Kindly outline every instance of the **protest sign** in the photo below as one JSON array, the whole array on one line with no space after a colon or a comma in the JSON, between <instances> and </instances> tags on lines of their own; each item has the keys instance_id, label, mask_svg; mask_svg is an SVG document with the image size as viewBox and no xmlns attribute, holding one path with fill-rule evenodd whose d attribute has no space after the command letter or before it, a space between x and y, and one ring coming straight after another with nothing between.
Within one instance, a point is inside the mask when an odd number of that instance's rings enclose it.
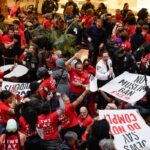
<instances>
[{"instance_id":1,"label":"protest sign","mask_svg":"<svg viewBox=\"0 0 150 150\"><path fill-rule=\"evenodd\" d=\"M145 88L145 77L143 75L128 73L129 72L124 72L124 73L120 75L106 84L102 87L99 89L119 99L129 103L132 104L133 104L142 98L145 94L146 93ZM150 77L148 75L147 77L147 82L149 85L150 81Z\"/></svg>"},{"instance_id":2,"label":"protest sign","mask_svg":"<svg viewBox=\"0 0 150 150\"><path fill-rule=\"evenodd\" d=\"M9 73L4 76L4 78L18 77L22 77L24 75L28 72L28 68L27 68L24 66L20 65L16 65L16 67ZM0 69L1 71L5 71L11 68L12 68L13 65L3 65L5 66L1 66Z\"/></svg>"},{"instance_id":3,"label":"protest sign","mask_svg":"<svg viewBox=\"0 0 150 150\"><path fill-rule=\"evenodd\" d=\"M114 142L117 150L140 150L145 147L150 147L150 129L145 122L138 112L137 110L100 110L99 113L99 117L100 119L104 119L104 118L109 122L110 126L110 132L114 137Z\"/></svg>"},{"instance_id":4,"label":"protest sign","mask_svg":"<svg viewBox=\"0 0 150 150\"><path fill-rule=\"evenodd\" d=\"M97 83L97 79L96 76L91 75L90 77L90 81L89 88L91 92L96 92L98 89Z\"/></svg>"},{"instance_id":5,"label":"protest sign","mask_svg":"<svg viewBox=\"0 0 150 150\"><path fill-rule=\"evenodd\" d=\"M27 92L28 91L30 90L29 85L30 87L30 83L17 83L11 82L3 81L2 86L2 90L7 90L11 91L12 88L15 87L19 95L24 96Z\"/></svg>"}]
</instances>

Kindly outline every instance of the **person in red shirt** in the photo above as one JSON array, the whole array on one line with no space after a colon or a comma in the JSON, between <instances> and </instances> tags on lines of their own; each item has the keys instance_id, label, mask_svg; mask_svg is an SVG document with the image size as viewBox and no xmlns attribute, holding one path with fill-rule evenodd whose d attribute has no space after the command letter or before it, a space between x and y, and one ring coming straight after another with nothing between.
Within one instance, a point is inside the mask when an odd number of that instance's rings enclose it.
<instances>
[{"instance_id":1,"label":"person in red shirt","mask_svg":"<svg viewBox=\"0 0 150 150\"><path fill-rule=\"evenodd\" d=\"M51 20L52 18L52 14L50 13L48 13L44 15L44 19L43 19L42 23L46 30L50 29L52 26Z\"/></svg>"},{"instance_id":2,"label":"person in red shirt","mask_svg":"<svg viewBox=\"0 0 150 150\"><path fill-rule=\"evenodd\" d=\"M36 125L38 117L38 114L40 114L40 109L35 107L42 107L42 101L37 98L33 96L28 97L30 98L25 98L18 108L19 110L17 111L21 112L21 114L17 112L16 114L18 114L15 116L20 116L18 120L19 128L20 126L19 131L26 136L26 140L27 139L25 143L25 150L34 150L32 149L40 150L42 149L41 144L41 139L36 130Z\"/></svg>"},{"instance_id":3,"label":"person in red shirt","mask_svg":"<svg viewBox=\"0 0 150 150\"><path fill-rule=\"evenodd\" d=\"M90 77L90 75L94 75L95 77L96 71L96 70L93 66L89 64L89 60L87 59L86 58L83 62L83 71L87 72L89 75Z\"/></svg>"},{"instance_id":4,"label":"person in red shirt","mask_svg":"<svg viewBox=\"0 0 150 150\"><path fill-rule=\"evenodd\" d=\"M83 134L88 126L92 123L93 119L92 118L88 113L88 111L86 107L81 107L80 110L80 115L78 116L78 120L81 130L82 134Z\"/></svg>"},{"instance_id":5,"label":"person in red shirt","mask_svg":"<svg viewBox=\"0 0 150 150\"><path fill-rule=\"evenodd\" d=\"M59 120L61 124L61 128L62 130L61 129L62 138L66 132L69 131L73 131L77 133L80 139L80 136L81 138L79 123L78 125L78 120L76 110L75 110L78 105L84 100L84 98L87 94L89 90L87 87L86 89L82 94L82 95L77 98L74 102L70 103L70 99L69 98L67 95L64 95L63 98L65 104L65 108L64 112L59 118Z\"/></svg>"},{"instance_id":6,"label":"person in red shirt","mask_svg":"<svg viewBox=\"0 0 150 150\"><path fill-rule=\"evenodd\" d=\"M123 18L121 12L121 10L120 9L116 9L115 18L115 22L122 22Z\"/></svg>"},{"instance_id":7,"label":"person in red shirt","mask_svg":"<svg viewBox=\"0 0 150 150\"><path fill-rule=\"evenodd\" d=\"M128 33L124 32L121 34L121 41L122 39L121 48L126 51L127 51L131 50L131 45L128 39L129 39L129 37Z\"/></svg>"},{"instance_id":8,"label":"person in red shirt","mask_svg":"<svg viewBox=\"0 0 150 150\"><path fill-rule=\"evenodd\" d=\"M37 131L42 139L43 139L42 144L42 148L46 150L50 149L51 150L56 150L58 145L60 144L60 141L58 129L58 120L59 116L63 113L64 109L64 104L60 94L58 92L57 95L59 102L60 107L59 108L57 111L51 113L50 111L50 107L49 102L45 102L43 105L42 110L42 114L38 116L37 127Z\"/></svg>"},{"instance_id":9,"label":"person in red shirt","mask_svg":"<svg viewBox=\"0 0 150 150\"><path fill-rule=\"evenodd\" d=\"M10 104L12 104L13 100L13 95L10 91L4 90L1 92L0 98L1 96L0 109L0 124L1 128L0 129L1 130L0 133L2 133L5 129L7 122L9 119L14 118L14 107L12 108L11 109Z\"/></svg>"},{"instance_id":10,"label":"person in red shirt","mask_svg":"<svg viewBox=\"0 0 150 150\"><path fill-rule=\"evenodd\" d=\"M69 71L70 77L70 100L73 101L77 99L83 92L85 88L89 83L89 79L88 74L87 72L83 71L83 64L81 62L77 62L75 65L75 69L70 67L72 66L70 65L73 60L77 58L78 58L79 54L77 52L73 57L69 59L66 63L67 70Z\"/></svg>"},{"instance_id":11,"label":"person in red shirt","mask_svg":"<svg viewBox=\"0 0 150 150\"><path fill-rule=\"evenodd\" d=\"M16 1L15 5L11 8L10 12L10 16L14 17L18 17L19 14L23 12L21 7L20 6L20 0L16 0Z\"/></svg>"},{"instance_id":12,"label":"person in red shirt","mask_svg":"<svg viewBox=\"0 0 150 150\"><path fill-rule=\"evenodd\" d=\"M47 56L46 61L46 65L48 69L53 70L56 66L56 60L60 58L62 54L63 53L59 50L52 52Z\"/></svg>"},{"instance_id":13,"label":"person in red shirt","mask_svg":"<svg viewBox=\"0 0 150 150\"><path fill-rule=\"evenodd\" d=\"M37 72L37 77L38 75L39 79L43 80L42 81L40 85L39 90L40 95L43 99L47 99L46 98L49 92L56 92L56 88L54 80L49 74L48 70L46 68L42 67L40 67Z\"/></svg>"},{"instance_id":14,"label":"person in red shirt","mask_svg":"<svg viewBox=\"0 0 150 150\"><path fill-rule=\"evenodd\" d=\"M2 134L0 138L0 149L3 150L19 150L24 149L24 145L25 141L26 140L25 135L21 134L23 133L18 132L18 129L16 121L13 119L9 119L7 123L6 129L6 133Z\"/></svg>"},{"instance_id":15,"label":"person in red shirt","mask_svg":"<svg viewBox=\"0 0 150 150\"><path fill-rule=\"evenodd\" d=\"M88 9L85 16L82 18L81 23L85 25L84 26L85 28L89 28L91 26L93 19L94 10L92 9Z\"/></svg>"},{"instance_id":16,"label":"person in red shirt","mask_svg":"<svg viewBox=\"0 0 150 150\"><path fill-rule=\"evenodd\" d=\"M20 38L19 36L14 34L14 27L12 26L11 25L8 29L8 33L3 36L3 38L2 43L3 43L5 48L4 53L4 55L10 58L13 58L14 59L15 57L20 55ZM10 64L14 63L14 60L8 60L4 62L6 63L4 64Z\"/></svg>"}]
</instances>

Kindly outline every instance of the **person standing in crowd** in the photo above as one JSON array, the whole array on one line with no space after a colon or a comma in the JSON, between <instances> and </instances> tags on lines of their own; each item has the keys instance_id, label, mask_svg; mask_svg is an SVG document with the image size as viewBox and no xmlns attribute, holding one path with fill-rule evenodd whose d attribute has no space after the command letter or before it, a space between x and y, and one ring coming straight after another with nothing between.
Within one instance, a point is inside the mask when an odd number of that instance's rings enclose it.
<instances>
[{"instance_id":1,"label":"person standing in crowd","mask_svg":"<svg viewBox=\"0 0 150 150\"><path fill-rule=\"evenodd\" d=\"M90 0L86 0L85 4L83 4L81 10L85 11L83 12L86 13L88 9L93 9L94 11L94 6L91 2Z\"/></svg>"},{"instance_id":2,"label":"person standing in crowd","mask_svg":"<svg viewBox=\"0 0 150 150\"><path fill-rule=\"evenodd\" d=\"M5 130L6 125L8 120L12 118L14 118L14 114L15 114L14 110L15 104L13 97L13 95L10 91L4 90L1 92L0 98L1 96L0 109L0 133L3 133ZM11 104L11 108L10 106Z\"/></svg>"},{"instance_id":3,"label":"person standing in crowd","mask_svg":"<svg viewBox=\"0 0 150 150\"><path fill-rule=\"evenodd\" d=\"M39 106L41 107L42 105L42 103L40 103L40 100L36 98L32 97L31 96L29 100L29 98L24 99L24 103L19 105L21 106L21 109L20 111L22 112L20 118L19 116L18 122L20 129L18 130L26 136L25 149L26 150L33 150L31 149L41 150L42 146L41 148L41 139L37 133L36 129L36 125L38 117L38 114L40 114L40 111L37 111L35 108ZM35 105L37 105L33 107L32 105L33 101L36 101Z\"/></svg>"},{"instance_id":4,"label":"person standing in crowd","mask_svg":"<svg viewBox=\"0 0 150 150\"><path fill-rule=\"evenodd\" d=\"M42 14L51 13L54 11L57 11L58 9L58 4L57 0L45 0L42 5Z\"/></svg>"},{"instance_id":5,"label":"person standing in crowd","mask_svg":"<svg viewBox=\"0 0 150 150\"><path fill-rule=\"evenodd\" d=\"M18 129L17 122L13 119L9 119L7 122L6 128L6 132L5 133L1 135L0 140L0 149L3 150L10 150L8 149L15 150L20 150L24 149L24 146L26 139L25 135L19 132Z\"/></svg>"},{"instance_id":6,"label":"person standing in crowd","mask_svg":"<svg viewBox=\"0 0 150 150\"><path fill-rule=\"evenodd\" d=\"M20 44L22 49L24 49L26 43L25 38L24 32L20 27L20 22L18 20L14 20L13 22L14 28L15 33L19 35L20 37L21 44L20 42Z\"/></svg>"},{"instance_id":7,"label":"person standing in crowd","mask_svg":"<svg viewBox=\"0 0 150 150\"><path fill-rule=\"evenodd\" d=\"M100 3L97 10L96 11L99 15L100 16L104 14L105 13L107 13L107 8L104 3Z\"/></svg>"},{"instance_id":8,"label":"person standing in crowd","mask_svg":"<svg viewBox=\"0 0 150 150\"><path fill-rule=\"evenodd\" d=\"M98 120L94 122L91 129L91 133L88 138L87 142L87 146L88 150L100 150L99 144L99 140L100 141L105 138L107 139L111 139L113 138L112 135L109 134L110 130L110 126L107 120L105 119L101 120Z\"/></svg>"},{"instance_id":9,"label":"person standing in crowd","mask_svg":"<svg viewBox=\"0 0 150 150\"><path fill-rule=\"evenodd\" d=\"M97 63L96 68L96 72L97 82L98 88L102 87L104 85L114 78L115 76L114 74L112 62L110 58L109 57L109 56L108 52L103 52L102 57L102 59ZM99 107L101 108L105 108L109 101L110 103L112 100L109 96L102 91L100 90L97 94L97 98L95 99L96 107L99 108Z\"/></svg>"},{"instance_id":10,"label":"person standing in crowd","mask_svg":"<svg viewBox=\"0 0 150 150\"><path fill-rule=\"evenodd\" d=\"M66 66L68 71L69 71L70 77L70 100L73 101L77 99L83 92L87 85L89 84L89 80L88 75L87 73L83 71L83 64L80 62L76 62L75 65L75 69L71 67L71 62L77 58L78 58L79 54L78 53L76 54L66 62Z\"/></svg>"},{"instance_id":11,"label":"person standing in crowd","mask_svg":"<svg viewBox=\"0 0 150 150\"><path fill-rule=\"evenodd\" d=\"M121 11L123 19L125 19L125 18L127 14L129 10L130 12L129 6L128 2L127 4L126 2L123 7L123 10Z\"/></svg>"},{"instance_id":12,"label":"person standing in crowd","mask_svg":"<svg viewBox=\"0 0 150 150\"><path fill-rule=\"evenodd\" d=\"M38 78L42 80L40 85L39 90L40 95L43 99L47 99L46 98L49 92L56 92L56 86L54 80L49 74L48 70L46 68L42 67L41 67L39 68L38 69L37 74Z\"/></svg>"},{"instance_id":13,"label":"person standing in crowd","mask_svg":"<svg viewBox=\"0 0 150 150\"><path fill-rule=\"evenodd\" d=\"M62 128L61 133L62 137L64 137L64 134L68 131L73 131L77 133L79 138L81 138L80 125L79 127L78 120L76 111L76 107L83 101L85 96L86 96L89 91L89 90L87 87L86 89L74 102L70 103L70 100L68 96L67 95L63 95L63 100L65 105L65 109L63 114L59 117L59 120L61 124L61 130Z\"/></svg>"},{"instance_id":14,"label":"person standing in crowd","mask_svg":"<svg viewBox=\"0 0 150 150\"><path fill-rule=\"evenodd\" d=\"M103 52L102 57L102 59L97 63L96 68L96 76L98 80L98 87L101 87L102 86L114 78L114 75L112 63L111 58L110 60L108 52Z\"/></svg>"},{"instance_id":15,"label":"person standing in crowd","mask_svg":"<svg viewBox=\"0 0 150 150\"><path fill-rule=\"evenodd\" d=\"M78 137L76 133L77 132L70 131L66 132L66 134L64 136L64 141L63 142L60 146L60 150L73 150L77 149L77 145L76 145Z\"/></svg>"},{"instance_id":16,"label":"person standing in crowd","mask_svg":"<svg viewBox=\"0 0 150 150\"><path fill-rule=\"evenodd\" d=\"M88 114L88 111L86 107L81 107L80 110L80 116L79 114L78 119L79 125L81 129L81 134L83 135L86 129L93 121L92 117Z\"/></svg>"},{"instance_id":17,"label":"person standing in crowd","mask_svg":"<svg viewBox=\"0 0 150 150\"><path fill-rule=\"evenodd\" d=\"M95 67L95 66L97 62L97 58L99 55L99 51L103 48L105 44L107 39L105 29L103 27L103 21L101 19L97 19L96 24L85 30L85 37L86 37L88 42L92 45L93 49L94 50L90 50L89 53L89 59L93 62L91 62L94 67Z\"/></svg>"},{"instance_id":18,"label":"person standing in crowd","mask_svg":"<svg viewBox=\"0 0 150 150\"><path fill-rule=\"evenodd\" d=\"M64 62L63 58L60 58L56 60L56 66L52 72L52 77L55 79L57 88L57 92L61 93L62 95L65 94L69 96L69 75L66 69L65 68L65 60Z\"/></svg>"},{"instance_id":19,"label":"person standing in crowd","mask_svg":"<svg viewBox=\"0 0 150 150\"><path fill-rule=\"evenodd\" d=\"M74 16L79 15L79 9L76 3L72 0L67 0L69 1L65 4L64 8L64 12L65 12L67 7L70 6L74 7L73 8L72 12Z\"/></svg>"},{"instance_id":20,"label":"person standing in crowd","mask_svg":"<svg viewBox=\"0 0 150 150\"><path fill-rule=\"evenodd\" d=\"M90 77L91 75L95 76L96 72L95 68L90 64L89 59L84 59L83 64L83 71L86 71Z\"/></svg>"},{"instance_id":21,"label":"person standing in crowd","mask_svg":"<svg viewBox=\"0 0 150 150\"><path fill-rule=\"evenodd\" d=\"M56 150L60 144L61 141L60 138L58 130L58 120L59 116L63 113L64 109L64 103L63 101L60 93L57 93L57 96L59 101L59 105L60 105L59 109L52 113L50 111L50 106L48 102L45 102L41 110L41 115L38 116L37 127L37 132L39 132L42 139L42 149L44 150L48 150L48 149L52 150Z\"/></svg>"},{"instance_id":22,"label":"person standing in crowd","mask_svg":"<svg viewBox=\"0 0 150 150\"><path fill-rule=\"evenodd\" d=\"M18 17L19 14L23 12L21 7L20 6L20 0L14 0L16 1L14 6L11 8L10 12L10 16L14 17Z\"/></svg>"},{"instance_id":23,"label":"person standing in crowd","mask_svg":"<svg viewBox=\"0 0 150 150\"><path fill-rule=\"evenodd\" d=\"M117 23L118 22L122 22L123 20L122 13L121 15L121 10L120 9L116 9L115 16L115 22Z\"/></svg>"},{"instance_id":24,"label":"person standing in crowd","mask_svg":"<svg viewBox=\"0 0 150 150\"><path fill-rule=\"evenodd\" d=\"M133 54L145 41L145 39L143 35L142 34L142 28L139 26L137 26L135 32L132 36L130 41L131 43L131 47Z\"/></svg>"},{"instance_id":25,"label":"person standing in crowd","mask_svg":"<svg viewBox=\"0 0 150 150\"><path fill-rule=\"evenodd\" d=\"M29 70L29 72L27 76L27 80L31 82L36 80L36 72L39 66L38 64L39 64L40 59L38 57L38 46L36 44L32 43L29 45L29 49L28 49L23 53L22 54L20 57L20 61L21 60L23 65L27 67Z\"/></svg>"},{"instance_id":26,"label":"person standing in crowd","mask_svg":"<svg viewBox=\"0 0 150 150\"><path fill-rule=\"evenodd\" d=\"M2 41L4 45L5 48L4 53L5 56L10 58L14 58L18 56L19 56L20 52L20 48L19 50L20 44L20 39L19 41L18 37L15 36L14 31L14 27L12 26L11 25L8 29L8 33L3 36L3 40ZM6 60L8 61L4 63L8 64L6 63L10 64L8 63L14 63L14 60Z\"/></svg>"},{"instance_id":27,"label":"person standing in crowd","mask_svg":"<svg viewBox=\"0 0 150 150\"><path fill-rule=\"evenodd\" d=\"M115 150L115 146L113 140L111 139L104 139L100 141L99 144L101 150Z\"/></svg>"}]
</instances>

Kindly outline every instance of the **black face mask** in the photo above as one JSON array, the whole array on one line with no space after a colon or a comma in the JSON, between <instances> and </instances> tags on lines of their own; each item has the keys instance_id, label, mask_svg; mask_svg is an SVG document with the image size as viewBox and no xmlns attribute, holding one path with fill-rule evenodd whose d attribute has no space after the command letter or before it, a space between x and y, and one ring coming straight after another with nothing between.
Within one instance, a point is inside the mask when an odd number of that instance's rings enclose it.
<instances>
[{"instance_id":1,"label":"black face mask","mask_svg":"<svg viewBox=\"0 0 150 150\"><path fill-rule=\"evenodd\" d=\"M85 67L88 67L89 64L85 64Z\"/></svg>"}]
</instances>

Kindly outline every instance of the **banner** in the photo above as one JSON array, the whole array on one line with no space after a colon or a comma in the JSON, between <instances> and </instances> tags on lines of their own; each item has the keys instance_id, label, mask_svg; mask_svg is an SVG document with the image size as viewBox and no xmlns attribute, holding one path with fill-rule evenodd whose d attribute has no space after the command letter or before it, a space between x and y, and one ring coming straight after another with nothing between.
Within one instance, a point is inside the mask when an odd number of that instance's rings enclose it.
<instances>
[{"instance_id":1,"label":"banner","mask_svg":"<svg viewBox=\"0 0 150 150\"><path fill-rule=\"evenodd\" d=\"M129 72L124 72L124 73L115 78L106 84L102 87L99 89L119 99L129 103L132 104L133 104L139 100L144 96L146 92L145 91L145 77L143 75L128 73ZM147 83L150 83L150 78L148 75L147 78Z\"/></svg>"},{"instance_id":2,"label":"banner","mask_svg":"<svg viewBox=\"0 0 150 150\"><path fill-rule=\"evenodd\" d=\"M114 136L114 140L115 146L117 150L140 150L144 148L145 147L149 147L150 149L150 128L145 122L138 112L137 110L101 110L100 109L99 114L100 119L106 118L105 119L109 122L111 129L110 131L113 136Z\"/></svg>"},{"instance_id":3,"label":"banner","mask_svg":"<svg viewBox=\"0 0 150 150\"><path fill-rule=\"evenodd\" d=\"M19 95L24 96L27 92L28 91L30 90L29 85L30 87L30 83L17 83L4 81L2 83L2 90L7 90L11 91L12 87L15 87Z\"/></svg>"}]
</instances>

